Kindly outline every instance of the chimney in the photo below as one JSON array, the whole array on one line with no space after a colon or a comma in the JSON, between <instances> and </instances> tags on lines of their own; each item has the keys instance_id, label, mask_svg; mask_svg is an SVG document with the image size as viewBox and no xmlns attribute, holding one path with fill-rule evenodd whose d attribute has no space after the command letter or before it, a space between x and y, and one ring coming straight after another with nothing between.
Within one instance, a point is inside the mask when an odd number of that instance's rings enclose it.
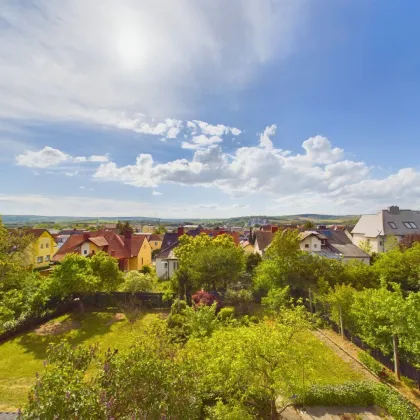
<instances>
[{"instance_id":1,"label":"chimney","mask_svg":"<svg viewBox=\"0 0 420 420\"><path fill-rule=\"evenodd\" d=\"M84 233L83 234L83 240L85 241L89 239L90 235L90 233L86 232Z\"/></svg>"},{"instance_id":2,"label":"chimney","mask_svg":"<svg viewBox=\"0 0 420 420\"><path fill-rule=\"evenodd\" d=\"M177 232L178 236L182 236L184 233L184 227L182 226L178 226Z\"/></svg>"},{"instance_id":3,"label":"chimney","mask_svg":"<svg viewBox=\"0 0 420 420\"><path fill-rule=\"evenodd\" d=\"M132 233L128 230L124 232L124 243L125 247L128 249L130 256L131 254L131 243Z\"/></svg>"},{"instance_id":4,"label":"chimney","mask_svg":"<svg viewBox=\"0 0 420 420\"><path fill-rule=\"evenodd\" d=\"M391 206L388 208L388 212L391 214L396 215L400 213L400 210L398 206Z\"/></svg>"},{"instance_id":5,"label":"chimney","mask_svg":"<svg viewBox=\"0 0 420 420\"><path fill-rule=\"evenodd\" d=\"M277 226L272 225L271 229L272 233L276 233L278 231L279 227Z\"/></svg>"}]
</instances>

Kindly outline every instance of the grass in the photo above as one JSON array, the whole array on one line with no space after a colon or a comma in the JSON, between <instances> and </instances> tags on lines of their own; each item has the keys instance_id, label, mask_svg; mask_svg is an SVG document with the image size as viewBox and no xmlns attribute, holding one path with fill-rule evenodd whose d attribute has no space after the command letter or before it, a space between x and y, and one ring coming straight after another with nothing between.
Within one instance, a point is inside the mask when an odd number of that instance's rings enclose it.
<instances>
[{"instance_id":1,"label":"grass","mask_svg":"<svg viewBox=\"0 0 420 420\"><path fill-rule=\"evenodd\" d=\"M155 319L160 316L158 311L144 314L136 321L131 324L125 319L121 321L110 323L115 313L87 313L83 316L71 315L64 315L46 324L47 326L53 323L65 323L74 322L78 327L56 335L39 335L35 331L21 335L5 343L0 346L0 411L14 411L25 402L29 389L35 382L35 373L42 371L47 348L50 343L56 343L64 339L73 345L99 343L100 349L105 350L110 347L122 349L127 348L134 343L139 334ZM351 381L362 380L361 375L354 370L322 342L308 332L302 335L301 342L302 347L311 348L311 362L305 375L310 382L315 382L319 384L336 384Z\"/></svg>"},{"instance_id":2,"label":"grass","mask_svg":"<svg viewBox=\"0 0 420 420\"><path fill-rule=\"evenodd\" d=\"M111 324L109 321L113 319L115 313L94 313L87 313L82 317L75 315L64 315L50 322L69 322L73 321L79 323L78 327L58 335L40 335L35 332L23 334L5 343L0 346L0 411L13 411L25 402L29 389L35 382L35 374L43 369L43 361L46 356L46 349L50 343L56 343L64 339L73 345L99 343L100 348L105 350L109 347L123 349L128 347L135 342L137 336L143 330L160 314L156 312L144 314L135 322L131 324L125 319Z\"/></svg>"}]
</instances>

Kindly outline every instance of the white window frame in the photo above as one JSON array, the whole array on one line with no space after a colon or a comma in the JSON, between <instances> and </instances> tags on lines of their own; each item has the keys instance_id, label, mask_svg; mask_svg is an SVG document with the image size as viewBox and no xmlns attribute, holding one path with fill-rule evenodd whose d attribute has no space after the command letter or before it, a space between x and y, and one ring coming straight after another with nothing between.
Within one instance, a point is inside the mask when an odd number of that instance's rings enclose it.
<instances>
[{"instance_id":1,"label":"white window frame","mask_svg":"<svg viewBox=\"0 0 420 420\"><path fill-rule=\"evenodd\" d=\"M393 229L397 229L397 227L395 223L393 222L388 222L388 225Z\"/></svg>"},{"instance_id":2,"label":"white window frame","mask_svg":"<svg viewBox=\"0 0 420 420\"><path fill-rule=\"evenodd\" d=\"M50 261L50 255L46 255L45 257L45 261L48 262Z\"/></svg>"},{"instance_id":3,"label":"white window frame","mask_svg":"<svg viewBox=\"0 0 420 420\"><path fill-rule=\"evenodd\" d=\"M41 256L37 257L37 264L43 263L43 258L44 257Z\"/></svg>"},{"instance_id":4,"label":"white window frame","mask_svg":"<svg viewBox=\"0 0 420 420\"><path fill-rule=\"evenodd\" d=\"M413 222L403 222L404 226L408 229L416 229L418 228L416 224Z\"/></svg>"}]
</instances>

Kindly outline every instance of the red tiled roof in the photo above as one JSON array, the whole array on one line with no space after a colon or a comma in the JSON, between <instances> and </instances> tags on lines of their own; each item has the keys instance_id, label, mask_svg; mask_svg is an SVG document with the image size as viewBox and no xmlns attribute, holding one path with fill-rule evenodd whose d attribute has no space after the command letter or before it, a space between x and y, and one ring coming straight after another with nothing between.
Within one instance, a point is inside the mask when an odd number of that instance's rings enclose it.
<instances>
[{"instance_id":1,"label":"red tiled roof","mask_svg":"<svg viewBox=\"0 0 420 420\"><path fill-rule=\"evenodd\" d=\"M151 234L148 239L150 241L162 241L163 239L163 235L159 234Z\"/></svg>"},{"instance_id":2,"label":"red tiled roof","mask_svg":"<svg viewBox=\"0 0 420 420\"><path fill-rule=\"evenodd\" d=\"M109 245L106 239L102 236L97 236L99 237L93 237L89 238L89 242L90 241L94 244L99 247L104 247Z\"/></svg>"},{"instance_id":3,"label":"red tiled roof","mask_svg":"<svg viewBox=\"0 0 420 420\"><path fill-rule=\"evenodd\" d=\"M144 236L140 235L134 235L125 238L109 230L103 230L101 231L84 233L83 235L71 235L69 238L57 252L53 257L53 261L59 261L64 258L65 255L69 253L77 252L79 247L86 241L88 240L94 243L98 246L104 247L104 251L110 255L118 259L125 259L137 256L143 244L144 240L148 240Z\"/></svg>"}]
</instances>

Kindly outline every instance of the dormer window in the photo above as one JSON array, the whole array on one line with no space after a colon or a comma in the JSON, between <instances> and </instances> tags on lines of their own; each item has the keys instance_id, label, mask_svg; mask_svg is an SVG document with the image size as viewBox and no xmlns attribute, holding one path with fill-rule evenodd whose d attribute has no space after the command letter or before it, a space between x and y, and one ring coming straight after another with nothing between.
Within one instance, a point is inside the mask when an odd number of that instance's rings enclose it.
<instances>
[{"instance_id":1,"label":"dormer window","mask_svg":"<svg viewBox=\"0 0 420 420\"><path fill-rule=\"evenodd\" d=\"M323 246L327 243L326 242L323 238L321 241L321 245Z\"/></svg>"},{"instance_id":2,"label":"dormer window","mask_svg":"<svg viewBox=\"0 0 420 420\"><path fill-rule=\"evenodd\" d=\"M389 226L393 229L397 229L397 227L395 223L393 222L388 222Z\"/></svg>"},{"instance_id":3,"label":"dormer window","mask_svg":"<svg viewBox=\"0 0 420 420\"><path fill-rule=\"evenodd\" d=\"M413 222L403 222L404 226L408 229L416 229L418 228L416 224Z\"/></svg>"}]
</instances>

